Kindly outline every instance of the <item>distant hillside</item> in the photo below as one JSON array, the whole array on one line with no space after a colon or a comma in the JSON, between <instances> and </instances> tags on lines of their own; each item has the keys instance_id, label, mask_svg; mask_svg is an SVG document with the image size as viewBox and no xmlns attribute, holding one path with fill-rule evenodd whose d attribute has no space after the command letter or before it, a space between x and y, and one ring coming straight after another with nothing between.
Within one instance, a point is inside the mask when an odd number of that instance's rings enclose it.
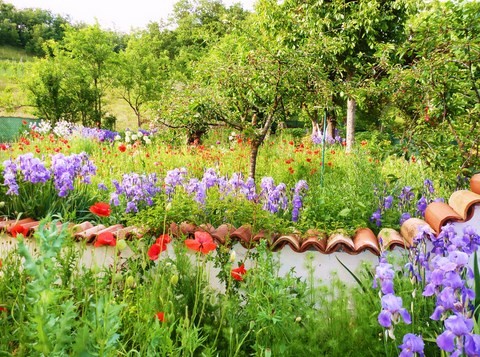
<instances>
[{"instance_id":1,"label":"distant hillside","mask_svg":"<svg viewBox=\"0 0 480 357\"><path fill-rule=\"evenodd\" d=\"M26 73L26 65L35 58L33 56L28 54L24 49L8 46L0 46L0 116L13 116L30 117L32 116L27 107L22 107L26 102L26 97L20 87L20 81Z\"/></svg>"}]
</instances>

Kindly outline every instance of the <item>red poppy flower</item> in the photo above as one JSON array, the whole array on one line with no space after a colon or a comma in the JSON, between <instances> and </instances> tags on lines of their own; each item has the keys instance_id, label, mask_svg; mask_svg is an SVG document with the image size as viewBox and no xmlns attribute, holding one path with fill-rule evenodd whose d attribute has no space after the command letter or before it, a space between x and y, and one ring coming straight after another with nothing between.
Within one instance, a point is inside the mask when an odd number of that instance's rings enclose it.
<instances>
[{"instance_id":1,"label":"red poppy flower","mask_svg":"<svg viewBox=\"0 0 480 357\"><path fill-rule=\"evenodd\" d=\"M108 232L102 232L104 233L100 233L97 237L94 244L95 247L104 246L116 246L116 240L113 234L114 233Z\"/></svg>"},{"instance_id":2,"label":"red poppy flower","mask_svg":"<svg viewBox=\"0 0 480 357\"><path fill-rule=\"evenodd\" d=\"M157 260L160 254L167 249L167 244L171 242L171 237L167 234L162 234L156 241L149 249L147 254L148 254L150 260Z\"/></svg>"},{"instance_id":3,"label":"red poppy flower","mask_svg":"<svg viewBox=\"0 0 480 357\"><path fill-rule=\"evenodd\" d=\"M246 274L247 270L245 269L244 264L241 264L239 267L231 270L231 274L232 278L238 281L243 281L243 275Z\"/></svg>"},{"instance_id":4,"label":"red poppy flower","mask_svg":"<svg viewBox=\"0 0 480 357\"><path fill-rule=\"evenodd\" d=\"M165 319L164 312L157 312L155 315L158 320L163 323L164 321L165 323Z\"/></svg>"},{"instance_id":5,"label":"red poppy flower","mask_svg":"<svg viewBox=\"0 0 480 357\"><path fill-rule=\"evenodd\" d=\"M195 239L185 239L185 245L190 249L201 252L201 253L206 254L211 251L215 250L217 246L213 240L212 236L206 232L198 231L194 233Z\"/></svg>"},{"instance_id":6,"label":"red poppy flower","mask_svg":"<svg viewBox=\"0 0 480 357\"><path fill-rule=\"evenodd\" d=\"M13 237L17 237L18 234L22 234L23 236L27 236L28 230L28 229L23 226L19 224L17 224L10 228L10 233Z\"/></svg>"},{"instance_id":7,"label":"red poppy flower","mask_svg":"<svg viewBox=\"0 0 480 357\"><path fill-rule=\"evenodd\" d=\"M156 243L154 244L161 244L159 245L167 244L171 242L171 237L167 234L162 234L156 239Z\"/></svg>"},{"instance_id":8,"label":"red poppy flower","mask_svg":"<svg viewBox=\"0 0 480 357\"><path fill-rule=\"evenodd\" d=\"M125 152L127 148L125 144L121 143L123 144L119 145L118 149L120 150L118 151Z\"/></svg>"},{"instance_id":9,"label":"red poppy flower","mask_svg":"<svg viewBox=\"0 0 480 357\"><path fill-rule=\"evenodd\" d=\"M90 212L98 216L103 217L109 217L111 213L111 209L109 204L107 203L102 202L98 202L96 203L89 208Z\"/></svg>"}]
</instances>

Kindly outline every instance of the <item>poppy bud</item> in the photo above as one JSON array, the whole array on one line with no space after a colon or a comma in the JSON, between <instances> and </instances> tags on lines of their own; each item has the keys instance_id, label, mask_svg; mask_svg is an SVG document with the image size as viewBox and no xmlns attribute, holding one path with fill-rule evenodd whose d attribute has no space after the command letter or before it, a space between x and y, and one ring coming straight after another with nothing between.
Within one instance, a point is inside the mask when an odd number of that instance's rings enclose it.
<instances>
[{"instance_id":1,"label":"poppy bud","mask_svg":"<svg viewBox=\"0 0 480 357\"><path fill-rule=\"evenodd\" d=\"M236 257L236 253L233 249L230 254L229 262L232 263L235 261Z\"/></svg>"},{"instance_id":2,"label":"poppy bud","mask_svg":"<svg viewBox=\"0 0 480 357\"><path fill-rule=\"evenodd\" d=\"M118 250L121 251L125 250L127 246L127 244L125 240L123 239L119 240L118 240L116 244Z\"/></svg>"},{"instance_id":3,"label":"poppy bud","mask_svg":"<svg viewBox=\"0 0 480 357\"><path fill-rule=\"evenodd\" d=\"M173 274L170 280L170 283L175 286L176 285L177 285L179 279L178 275L175 274L174 276Z\"/></svg>"},{"instance_id":4,"label":"poppy bud","mask_svg":"<svg viewBox=\"0 0 480 357\"><path fill-rule=\"evenodd\" d=\"M125 286L131 288L135 287L135 278L133 276L129 275L126 279L125 282Z\"/></svg>"}]
</instances>

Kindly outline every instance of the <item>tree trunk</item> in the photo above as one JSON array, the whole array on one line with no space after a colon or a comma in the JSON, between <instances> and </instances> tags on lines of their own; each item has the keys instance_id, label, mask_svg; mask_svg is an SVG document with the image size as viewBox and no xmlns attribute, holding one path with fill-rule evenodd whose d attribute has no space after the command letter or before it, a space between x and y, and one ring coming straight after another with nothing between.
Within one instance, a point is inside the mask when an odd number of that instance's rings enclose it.
<instances>
[{"instance_id":1,"label":"tree trunk","mask_svg":"<svg viewBox=\"0 0 480 357\"><path fill-rule=\"evenodd\" d=\"M250 168L249 177L255 179L256 169L256 164L257 160L258 150L261 144L260 140L256 140L258 139L252 141L251 147L250 160Z\"/></svg>"},{"instance_id":2,"label":"tree trunk","mask_svg":"<svg viewBox=\"0 0 480 357\"><path fill-rule=\"evenodd\" d=\"M351 152L354 143L355 123L356 101L352 98L348 98L347 103L347 120L346 127L347 125L346 132L346 152Z\"/></svg>"},{"instance_id":3,"label":"tree trunk","mask_svg":"<svg viewBox=\"0 0 480 357\"><path fill-rule=\"evenodd\" d=\"M327 137L331 137L331 138L335 139L336 120L335 119L333 116L328 116L327 114L327 125L326 129Z\"/></svg>"},{"instance_id":4,"label":"tree trunk","mask_svg":"<svg viewBox=\"0 0 480 357\"><path fill-rule=\"evenodd\" d=\"M312 114L311 114L307 112L307 113L310 117L312 124L312 136L317 136L321 131L318 120L318 110L316 109L315 108Z\"/></svg>"},{"instance_id":5,"label":"tree trunk","mask_svg":"<svg viewBox=\"0 0 480 357\"><path fill-rule=\"evenodd\" d=\"M275 113L278 107L279 102L281 97L277 95L270 113L267 118L263 127L260 133L256 135L256 136L252 141L251 146L250 165L250 169L249 176L255 180L256 168L256 164L258 152L259 147L263 142L273 122ZM253 119L256 119L256 114L255 116Z\"/></svg>"}]
</instances>

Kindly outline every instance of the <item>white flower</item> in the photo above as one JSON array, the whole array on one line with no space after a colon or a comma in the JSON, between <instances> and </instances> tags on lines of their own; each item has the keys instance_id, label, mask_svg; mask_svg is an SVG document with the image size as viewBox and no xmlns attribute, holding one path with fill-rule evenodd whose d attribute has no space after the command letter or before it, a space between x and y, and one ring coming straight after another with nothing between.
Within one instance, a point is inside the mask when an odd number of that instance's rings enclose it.
<instances>
[{"instance_id":1,"label":"white flower","mask_svg":"<svg viewBox=\"0 0 480 357\"><path fill-rule=\"evenodd\" d=\"M233 249L230 254L229 262L232 263L235 261L236 257L236 253Z\"/></svg>"},{"instance_id":2,"label":"white flower","mask_svg":"<svg viewBox=\"0 0 480 357\"><path fill-rule=\"evenodd\" d=\"M145 143L147 144L151 144L151 140L147 137L145 137Z\"/></svg>"},{"instance_id":3,"label":"white flower","mask_svg":"<svg viewBox=\"0 0 480 357\"><path fill-rule=\"evenodd\" d=\"M125 137L125 142L128 143L131 141L130 137L128 136Z\"/></svg>"},{"instance_id":4,"label":"white flower","mask_svg":"<svg viewBox=\"0 0 480 357\"><path fill-rule=\"evenodd\" d=\"M115 141L117 141L121 140L121 136L117 134L114 138Z\"/></svg>"},{"instance_id":5,"label":"white flower","mask_svg":"<svg viewBox=\"0 0 480 357\"><path fill-rule=\"evenodd\" d=\"M133 141L136 141L138 137L137 135L133 134L131 138L132 138Z\"/></svg>"},{"instance_id":6,"label":"white flower","mask_svg":"<svg viewBox=\"0 0 480 357\"><path fill-rule=\"evenodd\" d=\"M143 133L139 131L137 134L138 137L140 138L144 136L144 134Z\"/></svg>"}]
</instances>

